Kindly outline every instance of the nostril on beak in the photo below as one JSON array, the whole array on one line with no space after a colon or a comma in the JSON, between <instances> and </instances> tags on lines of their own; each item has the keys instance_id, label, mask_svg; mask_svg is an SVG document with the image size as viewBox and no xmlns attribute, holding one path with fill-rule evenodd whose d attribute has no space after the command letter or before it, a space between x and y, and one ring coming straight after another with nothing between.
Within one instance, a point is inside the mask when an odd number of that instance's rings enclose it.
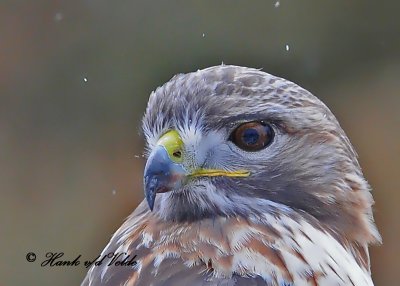
<instances>
[{"instance_id":1,"label":"nostril on beak","mask_svg":"<svg viewBox=\"0 0 400 286\"><path fill-rule=\"evenodd\" d=\"M175 151L174 151L172 155L176 158L179 159L182 157L182 152L179 150Z\"/></svg>"}]
</instances>

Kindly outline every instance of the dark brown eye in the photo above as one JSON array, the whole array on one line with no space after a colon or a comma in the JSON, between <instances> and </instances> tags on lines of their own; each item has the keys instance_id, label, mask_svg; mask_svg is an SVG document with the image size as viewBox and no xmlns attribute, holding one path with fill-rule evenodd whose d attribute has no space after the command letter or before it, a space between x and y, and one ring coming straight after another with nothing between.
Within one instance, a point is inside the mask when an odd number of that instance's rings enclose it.
<instances>
[{"instance_id":1,"label":"dark brown eye","mask_svg":"<svg viewBox=\"0 0 400 286\"><path fill-rule=\"evenodd\" d=\"M242 124L235 129L231 135L230 138L231 141L240 148L246 151L258 151L268 146L272 141L274 134L272 127L264 122L254 121L255 122L250 122Z\"/></svg>"}]
</instances>

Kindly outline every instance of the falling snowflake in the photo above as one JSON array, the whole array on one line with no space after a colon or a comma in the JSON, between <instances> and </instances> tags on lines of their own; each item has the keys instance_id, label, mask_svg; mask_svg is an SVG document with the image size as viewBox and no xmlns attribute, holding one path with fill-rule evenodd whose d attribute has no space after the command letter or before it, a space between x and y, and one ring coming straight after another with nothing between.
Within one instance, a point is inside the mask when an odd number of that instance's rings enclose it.
<instances>
[{"instance_id":1,"label":"falling snowflake","mask_svg":"<svg viewBox=\"0 0 400 286\"><path fill-rule=\"evenodd\" d=\"M54 16L54 20L57 22L61 21L62 19L63 21L64 16L61 12L57 12Z\"/></svg>"}]
</instances>

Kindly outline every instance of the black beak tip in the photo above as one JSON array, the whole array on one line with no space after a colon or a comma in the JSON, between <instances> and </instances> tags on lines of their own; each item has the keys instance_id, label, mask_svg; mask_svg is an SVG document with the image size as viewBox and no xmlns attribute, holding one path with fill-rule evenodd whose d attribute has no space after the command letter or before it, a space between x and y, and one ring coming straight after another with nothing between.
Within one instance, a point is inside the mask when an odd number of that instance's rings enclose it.
<instances>
[{"instance_id":1,"label":"black beak tip","mask_svg":"<svg viewBox=\"0 0 400 286\"><path fill-rule=\"evenodd\" d=\"M150 178L149 176L145 176L145 185L144 183L145 196L146 200L151 211L153 211L156 195L156 191L157 179L155 178Z\"/></svg>"},{"instance_id":2,"label":"black beak tip","mask_svg":"<svg viewBox=\"0 0 400 286\"><path fill-rule=\"evenodd\" d=\"M151 197L151 196L146 195L146 198L150 211L153 211L155 199L155 196Z\"/></svg>"}]
</instances>

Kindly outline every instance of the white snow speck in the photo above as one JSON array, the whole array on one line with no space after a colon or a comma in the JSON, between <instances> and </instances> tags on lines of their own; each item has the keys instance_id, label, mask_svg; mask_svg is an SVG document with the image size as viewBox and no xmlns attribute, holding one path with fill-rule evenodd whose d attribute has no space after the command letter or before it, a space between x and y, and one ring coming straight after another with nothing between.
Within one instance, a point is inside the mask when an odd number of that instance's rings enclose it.
<instances>
[{"instance_id":1,"label":"white snow speck","mask_svg":"<svg viewBox=\"0 0 400 286\"><path fill-rule=\"evenodd\" d=\"M59 22L59 21L63 20L64 16L61 12L57 12L54 16L54 21Z\"/></svg>"},{"instance_id":2,"label":"white snow speck","mask_svg":"<svg viewBox=\"0 0 400 286\"><path fill-rule=\"evenodd\" d=\"M83 80L85 82L89 81L88 80L87 77L84 77Z\"/></svg>"},{"instance_id":3,"label":"white snow speck","mask_svg":"<svg viewBox=\"0 0 400 286\"><path fill-rule=\"evenodd\" d=\"M280 6L280 1L276 1L274 5L276 9L277 8Z\"/></svg>"},{"instance_id":4,"label":"white snow speck","mask_svg":"<svg viewBox=\"0 0 400 286\"><path fill-rule=\"evenodd\" d=\"M203 39L205 37L205 33L203 33L202 35Z\"/></svg>"},{"instance_id":5,"label":"white snow speck","mask_svg":"<svg viewBox=\"0 0 400 286\"><path fill-rule=\"evenodd\" d=\"M117 192L114 188L112 191L112 195L116 195L116 191Z\"/></svg>"},{"instance_id":6,"label":"white snow speck","mask_svg":"<svg viewBox=\"0 0 400 286\"><path fill-rule=\"evenodd\" d=\"M286 51L289 51L290 49L289 45L287 43L285 49L286 47Z\"/></svg>"},{"instance_id":7,"label":"white snow speck","mask_svg":"<svg viewBox=\"0 0 400 286\"><path fill-rule=\"evenodd\" d=\"M134 155L134 158L140 158L140 156L138 155Z\"/></svg>"}]
</instances>

